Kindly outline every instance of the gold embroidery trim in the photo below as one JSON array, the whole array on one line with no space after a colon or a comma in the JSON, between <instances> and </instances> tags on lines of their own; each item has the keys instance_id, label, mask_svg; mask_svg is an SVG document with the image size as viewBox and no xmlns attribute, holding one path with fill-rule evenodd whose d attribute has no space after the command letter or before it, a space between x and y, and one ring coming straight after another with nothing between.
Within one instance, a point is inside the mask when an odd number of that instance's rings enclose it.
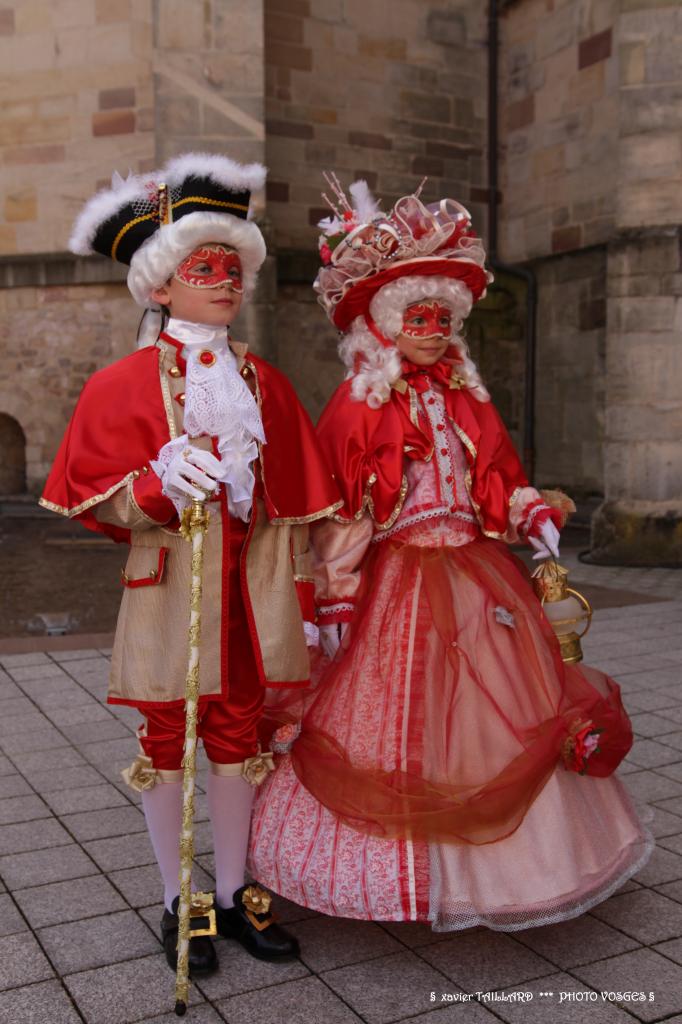
<instances>
[{"instance_id":1,"label":"gold embroidery trim","mask_svg":"<svg viewBox=\"0 0 682 1024\"><path fill-rule=\"evenodd\" d=\"M248 205L233 202L216 200L200 196L188 196L172 204L172 210L188 203L193 202L205 205L218 206L226 208L230 208L240 210L248 213Z\"/></svg>"},{"instance_id":2,"label":"gold embroidery trim","mask_svg":"<svg viewBox=\"0 0 682 1024\"><path fill-rule=\"evenodd\" d=\"M470 468L468 466L464 478L467 493L478 522L479 527L484 535L493 539L504 540L505 534L493 531L489 531L484 528L480 511L480 507L475 501L472 495L472 477ZM466 433L460 428L454 420L450 419L451 424L461 442L472 456L474 462L477 458L477 450L473 443Z\"/></svg>"},{"instance_id":3,"label":"gold embroidery trim","mask_svg":"<svg viewBox=\"0 0 682 1024\"><path fill-rule=\"evenodd\" d=\"M275 518L270 521L273 525L305 525L322 518L329 517L335 512L343 506L343 499L321 510L303 517L281 517ZM347 519L342 521L347 522ZM336 519L338 517L332 516Z\"/></svg>"},{"instance_id":4,"label":"gold embroidery trim","mask_svg":"<svg viewBox=\"0 0 682 1024\"><path fill-rule=\"evenodd\" d=\"M135 478L132 472L128 474L102 494L96 495L90 498L78 505L70 509L53 503L41 497L38 502L42 507L65 516L71 518L110 498L111 496Z\"/></svg>"},{"instance_id":5,"label":"gold embroidery trim","mask_svg":"<svg viewBox=\"0 0 682 1024\"><path fill-rule=\"evenodd\" d=\"M140 223L147 220L153 219L154 215L152 212L135 218L122 227L116 237L112 246L110 255L112 259L116 259L116 253L119 245L123 237L131 228Z\"/></svg>"},{"instance_id":6,"label":"gold embroidery trim","mask_svg":"<svg viewBox=\"0 0 682 1024\"><path fill-rule=\"evenodd\" d=\"M177 433L175 422L172 397L168 380L164 370L164 365L165 356L169 351L169 347L162 343L158 343L159 353L159 379L162 397L171 441L177 437Z\"/></svg>"}]
</instances>

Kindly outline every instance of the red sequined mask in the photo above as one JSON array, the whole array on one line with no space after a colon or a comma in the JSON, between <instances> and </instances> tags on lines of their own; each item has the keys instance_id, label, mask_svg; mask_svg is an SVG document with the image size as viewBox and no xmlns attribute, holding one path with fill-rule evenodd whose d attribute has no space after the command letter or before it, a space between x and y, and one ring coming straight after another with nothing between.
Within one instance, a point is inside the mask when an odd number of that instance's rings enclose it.
<instances>
[{"instance_id":1,"label":"red sequined mask","mask_svg":"<svg viewBox=\"0 0 682 1024\"><path fill-rule=\"evenodd\" d=\"M450 339L452 332L452 314L449 307L437 301L413 303L404 310L402 332L407 337L422 340L437 339Z\"/></svg>"},{"instance_id":2,"label":"red sequined mask","mask_svg":"<svg viewBox=\"0 0 682 1024\"><path fill-rule=\"evenodd\" d=\"M215 288L227 283L231 290L239 294L243 294L242 267L238 253L225 246L216 244L199 247L195 250L179 265L174 274L174 278L191 288Z\"/></svg>"}]
</instances>

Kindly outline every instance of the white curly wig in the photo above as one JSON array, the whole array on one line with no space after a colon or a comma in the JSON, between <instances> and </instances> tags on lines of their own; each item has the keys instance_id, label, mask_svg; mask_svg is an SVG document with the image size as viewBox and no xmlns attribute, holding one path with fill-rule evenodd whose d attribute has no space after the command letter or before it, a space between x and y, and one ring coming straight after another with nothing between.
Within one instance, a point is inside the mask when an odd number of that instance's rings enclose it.
<instances>
[{"instance_id":1,"label":"white curly wig","mask_svg":"<svg viewBox=\"0 0 682 1024\"><path fill-rule=\"evenodd\" d=\"M410 305L421 300L439 300L451 308L455 333L451 343L456 349L459 357L458 371L473 394L481 402L489 401L490 397L471 358L464 338L458 333L471 310L473 301L472 294L463 282L448 276L425 276L413 275L401 277L380 289L373 297L369 309L370 315L384 336L394 342L402 331L404 310ZM389 399L392 384L400 378L402 357L396 345L384 347L368 328L363 315L359 315L353 322L339 344L339 355L348 369L347 378L351 380L351 396L356 401L366 401L371 408L378 408Z\"/></svg>"}]
</instances>

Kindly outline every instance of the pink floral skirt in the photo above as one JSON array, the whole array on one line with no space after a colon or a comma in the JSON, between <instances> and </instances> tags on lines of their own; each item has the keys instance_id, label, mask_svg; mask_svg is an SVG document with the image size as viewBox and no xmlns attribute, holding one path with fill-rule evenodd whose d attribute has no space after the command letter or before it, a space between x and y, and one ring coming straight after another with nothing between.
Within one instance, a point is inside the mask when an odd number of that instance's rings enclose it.
<instances>
[{"instance_id":1,"label":"pink floral skirt","mask_svg":"<svg viewBox=\"0 0 682 1024\"><path fill-rule=\"evenodd\" d=\"M363 568L363 588L351 630L335 662L326 665L303 713L300 735L258 795L253 818L249 867L260 882L297 903L328 914L364 919L429 921L437 931L481 925L512 931L576 916L605 898L646 862L652 844L621 784L612 773L633 742L616 683L596 670L563 665L555 639L519 561L501 544L481 539L458 547L434 542L436 534L426 523L408 536L376 544ZM580 736L597 734L599 746L583 759Z\"/></svg>"}]
</instances>

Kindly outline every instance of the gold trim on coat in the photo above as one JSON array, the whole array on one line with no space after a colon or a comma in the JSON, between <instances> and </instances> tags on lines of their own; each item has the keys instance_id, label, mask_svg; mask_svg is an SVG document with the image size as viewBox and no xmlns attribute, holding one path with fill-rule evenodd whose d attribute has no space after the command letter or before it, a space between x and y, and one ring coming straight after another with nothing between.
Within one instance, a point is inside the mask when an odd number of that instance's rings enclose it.
<instances>
[{"instance_id":1,"label":"gold trim on coat","mask_svg":"<svg viewBox=\"0 0 682 1024\"><path fill-rule=\"evenodd\" d=\"M65 516L71 518L110 498L111 496L134 479L136 471L132 471L102 494L93 496L80 504L69 509L51 502L41 497L38 504L47 509Z\"/></svg>"}]
</instances>

